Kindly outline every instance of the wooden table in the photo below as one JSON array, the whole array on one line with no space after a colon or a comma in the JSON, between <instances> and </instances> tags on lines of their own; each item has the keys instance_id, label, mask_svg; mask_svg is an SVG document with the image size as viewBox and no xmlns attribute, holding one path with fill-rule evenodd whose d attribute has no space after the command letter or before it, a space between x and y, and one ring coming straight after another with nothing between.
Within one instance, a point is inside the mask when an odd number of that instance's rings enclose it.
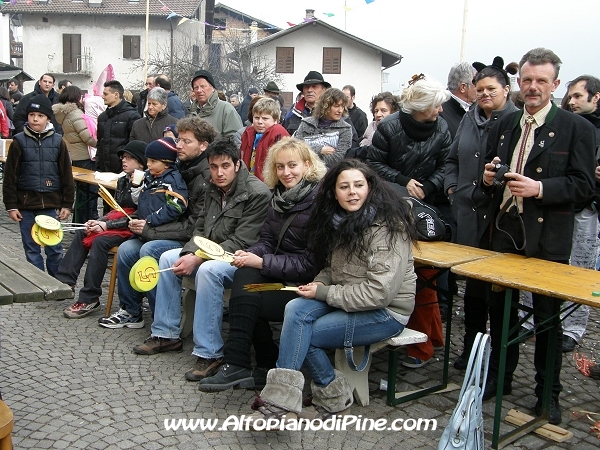
<instances>
[{"instance_id":1,"label":"wooden table","mask_svg":"<svg viewBox=\"0 0 600 450\"><path fill-rule=\"evenodd\" d=\"M509 326L509 317L512 300L512 289L517 289L545 295L554 298L600 308L600 298L592 294L600 291L600 272L573 266L511 254L503 254L480 260L476 260L452 267L452 273L492 283L493 285L511 289L506 289L498 380L502 380L505 374L506 348L514 343L508 342ZM498 383L492 442L493 448L500 448L548 422L554 372L554 349L557 344L556 330L560 325L560 308L556 304L550 320L552 327L548 347L548 356L545 370L546 376L542 401L542 416L537 418L501 437L499 435L503 388L503 383ZM514 342L519 342L518 337Z\"/></svg>"},{"instance_id":2,"label":"wooden table","mask_svg":"<svg viewBox=\"0 0 600 450\"><path fill-rule=\"evenodd\" d=\"M73 298L74 294L69 286L60 282L45 272L40 270L22 258L12 257L4 254L0 262L0 305L25 302L35 302L47 300L59 300Z\"/></svg>"},{"instance_id":3,"label":"wooden table","mask_svg":"<svg viewBox=\"0 0 600 450\"><path fill-rule=\"evenodd\" d=\"M90 193L89 186L97 186L101 185L110 190L115 190L117 185L117 181L103 181L95 178L95 171L74 166L72 169L73 178L76 183L84 183L86 187L84 199L80 199L78 194L83 193L79 190L76 190L76 193L74 209L73 222L79 223L83 221L83 218L79 217L78 211L80 206L90 201ZM98 193L94 192L92 199L96 197Z\"/></svg>"},{"instance_id":4,"label":"wooden table","mask_svg":"<svg viewBox=\"0 0 600 450\"><path fill-rule=\"evenodd\" d=\"M464 263L494 256L499 253L467 246L442 241L430 242L420 241L413 251L415 266L440 268L437 274L425 281L424 285L417 286L418 290L428 287L438 292L442 292L440 288L433 282L452 267ZM387 404L392 406L425 396L431 393L438 392L448 387L449 358L451 335L452 293L445 292L449 301L448 316L446 322L446 330L443 375L441 384L409 393L395 394L397 367L397 349L389 349Z\"/></svg>"}]
</instances>

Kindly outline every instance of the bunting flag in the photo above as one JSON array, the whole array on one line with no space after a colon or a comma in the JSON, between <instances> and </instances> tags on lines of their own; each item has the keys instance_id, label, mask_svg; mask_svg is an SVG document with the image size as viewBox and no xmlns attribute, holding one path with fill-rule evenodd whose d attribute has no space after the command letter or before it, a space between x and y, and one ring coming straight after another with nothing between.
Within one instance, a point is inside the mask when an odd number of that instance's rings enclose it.
<instances>
[{"instance_id":1,"label":"bunting flag","mask_svg":"<svg viewBox=\"0 0 600 450\"><path fill-rule=\"evenodd\" d=\"M291 27L297 26L296 25L296 24L289 22L286 23Z\"/></svg>"},{"instance_id":2,"label":"bunting flag","mask_svg":"<svg viewBox=\"0 0 600 450\"><path fill-rule=\"evenodd\" d=\"M324 15L328 17L333 17L336 15L332 13L324 13L326 12L322 13Z\"/></svg>"},{"instance_id":3,"label":"bunting flag","mask_svg":"<svg viewBox=\"0 0 600 450\"><path fill-rule=\"evenodd\" d=\"M374 2L376 0L365 0L366 4L369 4Z\"/></svg>"}]
</instances>

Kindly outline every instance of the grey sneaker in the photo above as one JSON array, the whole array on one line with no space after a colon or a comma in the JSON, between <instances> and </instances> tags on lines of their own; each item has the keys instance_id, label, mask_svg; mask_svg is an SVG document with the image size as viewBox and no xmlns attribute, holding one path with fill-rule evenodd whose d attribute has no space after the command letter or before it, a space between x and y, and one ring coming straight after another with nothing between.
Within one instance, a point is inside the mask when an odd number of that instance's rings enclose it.
<instances>
[{"instance_id":1,"label":"grey sneaker","mask_svg":"<svg viewBox=\"0 0 600 450\"><path fill-rule=\"evenodd\" d=\"M88 304L79 302L77 302L70 306L65 309L63 313L66 318L77 319L85 317L92 313L100 308L100 303L97 299L96 301Z\"/></svg>"},{"instance_id":2,"label":"grey sneaker","mask_svg":"<svg viewBox=\"0 0 600 450\"><path fill-rule=\"evenodd\" d=\"M113 329L126 327L129 328L143 328L145 324L143 318L141 314L137 317L130 314L124 309L120 308L117 312L108 317L104 317L98 320L100 326Z\"/></svg>"},{"instance_id":3,"label":"grey sneaker","mask_svg":"<svg viewBox=\"0 0 600 450\"><path fill-rule=\"evenodd\" d=\"M137 345L133 347L134 353L142 355L151 355L163 352L167 352L171 351L180 352L183 350L183 344L181 339L170 339L152 336L145 340L143 344Z\"/></svg>"},{"instance_id":4,"label":"grey sneaker","mask_svg":"<svg viewBox=\"0 0 600 450\"><path fill-rule=\"evenodd\" d=\"M210 377L217 373L218 369L222 362L222 358L208 359L198 357L194 367L185 373L185 378L190 381L199 381L205 378Z\"/></svg>"}]
</instances>

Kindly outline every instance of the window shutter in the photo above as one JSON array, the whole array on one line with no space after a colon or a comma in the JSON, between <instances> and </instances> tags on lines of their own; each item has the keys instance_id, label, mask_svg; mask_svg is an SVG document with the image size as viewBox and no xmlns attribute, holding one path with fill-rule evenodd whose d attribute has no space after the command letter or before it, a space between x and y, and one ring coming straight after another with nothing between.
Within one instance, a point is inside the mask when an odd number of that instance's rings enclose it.
<instances>
[{"instance_id":1,"label":"window shutter","mask_svg":"<svg viewBox=\"0 0 600 450\"><path fill-rule=\"evenodd\" d=\"M129 36L123 36L123 58L130 59L131 57L131 40Z\"/></svg>"},{"instance_id":2,"label":"window shutter","mask_svg":"<svg viewBox=\"0 0 600 450\"><path fill-rule=\"evenodd\" d=\"M276 47L276 73L294 73L294 47Z\"/></svg>"},{"instance_id":3,"label":"window shutter","mask_svg":"<svg viewBox=\"0 0 600 450\"><path fill-rule=\"evenodd\" d=\"M140 36L131 36L131 58L134 59L140 59Z\"/></svg>"},{"instance_id":4,"label":"window shutter","mask_svg":"<svg viewBox=\"0 0 600 450\"><path fill-rule=\"evenodd\" d=\"M341 74L341 48L331 48L323 47L323 68L322 72L325 74Z\"/></svg>"},{"instance_id":5,"label":"window shutter","mask_svg":"<svg viewBox=\"0 0 600 450\"><path fill-rule=\"evenodd\" d=\"M81 34L63 34L63 73L70 73L79 72L81 69Z\"/></svg>"}]
</instances>

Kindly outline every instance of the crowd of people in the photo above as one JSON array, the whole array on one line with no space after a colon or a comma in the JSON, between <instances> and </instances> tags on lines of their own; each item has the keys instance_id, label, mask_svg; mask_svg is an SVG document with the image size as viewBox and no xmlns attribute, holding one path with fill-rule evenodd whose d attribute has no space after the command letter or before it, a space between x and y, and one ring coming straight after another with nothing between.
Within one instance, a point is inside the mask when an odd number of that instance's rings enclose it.
<instances>
[{"instance_id":1,"label":"crowd of people","mask_svg":"<svg viewBox=\"0 0 600 450\"><path fill-rule=\"evenodd\" d=\"M311 378L312 404L318 417L346 411L354 400L346 377L332 367L326 350L367 345L398 335L406 326L428 333L429 342L410 346L401 364L414 369L425 366L443 343L442 320L452 320L444 297L427 288L416 292L417 278L430 278L435 268L415 268L412 251L418 235L410 200L427 203L450 225L454 243L595 268L597 259L600 120L600 79L586 75L571 81L561 109L550 100L559 82L560 59L549 49L535 48L507 67L499 56L491 64L461 63L451 68L446 86L424 73L413 76L399 97L388 92L376 93L370 102L371 122L355 103L354 86L333 87L315 70L296 86L300 93L295 103L287 110L276 82L269 82L262 91L252 87L241 101L237 94L219 98L218 83L208 70L198 70L191 79L190 101L183 104L164 75L148 77L135 105L126 99L124 87L116 80L105 82L99 115L97 97L84 98L79 87L65 84L57 94L52 74L43 74L31 94L23 95L11 118L14 139L5 165L4 200L10 218L19 222L27 260L74 288L88 253L88 267L77 300L63 312L68 319L82 319L100 308L101 283L110 247L117 246L119 310L97 322L104 328L144 328L143 298L147 296L152 318L150 337L132 349L138 356L183 350L181 295L183 277L193 277L196 296L193 324L195 364L184 376L208 393L235 387L262 389L254 418L303 415L304 370ZM99 218L95 197L78 206L78 217L85 217L85 229L77 231L65 256L60 245L45 247L46 264L30 231L37 215L44 214L66 220L73 208L75 190L70 165L121 174L114 197L127 214L108 210ZM518 346L509 347L505 379L498 379L503 299L486 284L467 279L464 297L465 321L464 349L453 367L464 371L477 332L486 332L489 318L493 349L485 399L494 397L499 382L509 395L518 359ZM567 318L556 349L550 423L560 424L560 371L563 351L571 351L583 335L588 314L583 308ZM533 318L536 329L536 397L542 398L549 329L541 323L557 300L533 293ZM142 294L129 281L131 268L143 255L156 258L161 272L156 288ZM199 257L197 237L208 238L232 255L233 263ZM221 335L224 289L231 289L229 308L230 334L225 343ZM296 287L292 290L250 291L246 286L266 283ZM279 346L274 342L270 322L283 322ZM515 65L519 73L519 92L510 92ZM455 281L440 276L437 285L450 291ZM509 319L514 326L519 318L515 308ZM533 410L542 414L540 399ZM146 171L140 181L135 172Z\"/></svg>"}]
</instances>

